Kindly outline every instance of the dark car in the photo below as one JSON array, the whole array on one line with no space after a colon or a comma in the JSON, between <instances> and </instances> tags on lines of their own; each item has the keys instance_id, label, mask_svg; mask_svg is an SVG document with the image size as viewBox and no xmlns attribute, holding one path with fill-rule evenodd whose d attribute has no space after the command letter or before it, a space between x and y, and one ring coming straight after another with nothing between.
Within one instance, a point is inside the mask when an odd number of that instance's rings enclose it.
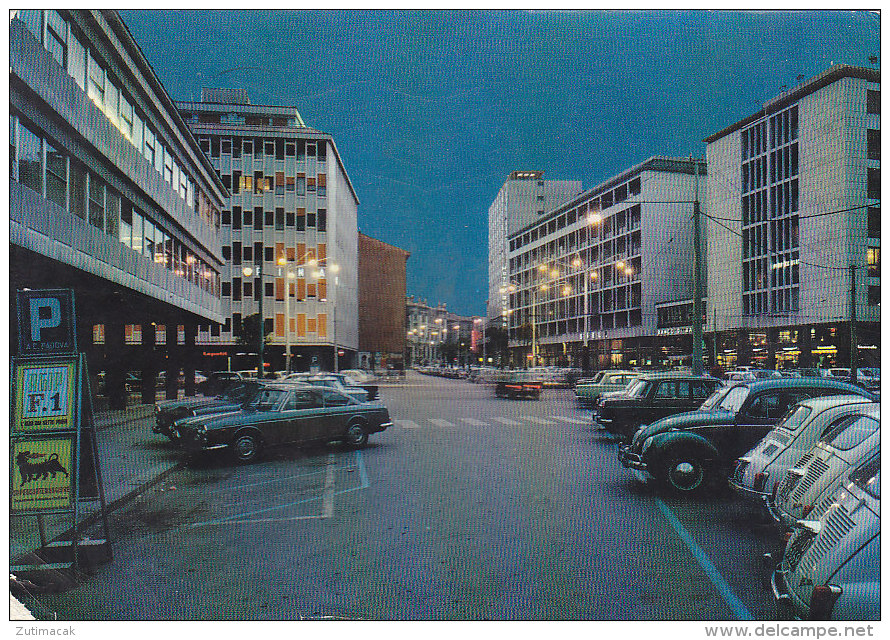
<instances>
[{"instance_id":1,"label":"dark car","mask_svg":"<svg viewBox=\"0 0 890 640\"><path fill-rule=\"evenodd\" d=\"M232 371L216 371L205 374L207 379L197 385L196 390L200 393L206 396L213 396L222 393L231 383L244 379L240 373Z\"/></svg>"},{"instance_id":2,"label":"dark car","mask_svg":"<svg viewBox=\"0 0 890 640\"><path fill-rule=\"evenodd\" d=\"M543 385L543 380L531 372L525 371L501 371L494 375L494 379L495 393L496 397L505 397L515 399L520 398L539 399Z\"/></svg>"},{"instance_id":3,"label":"dark car","mask_svg":"<svg viewBox=\"0 0 890 640\"><path fill-rule=\"evenodd\" d=\"M650 424L656 420L672 415L697 409L723 383L715 378L708 376L698 376L674 373L662 373L660 374L647 374L640 377L624 392L602 396L597 400L593 412L593 423L615 435L629 440L641 424Z\"/></svg>"},{"instance_id":4,"label":"dark car","mask_svg":"<svg viewBox=\"0 0 890 640\"><path fill-rule=\"evenodd\" d=\"M783 378L745 383L719 389L698 410L663 418L637 430L630 444L619 447L619 459L625 467L645 472L678 492L692 492L707 486L720 478L726 478L735 459L750 449L770 431L790 407L804 399L828 395L859 395L875 401L874 395L854 385L822 378Z\"/></svg>"},{"instance_id":5,"label":"dark car","mask_svg":"<svg viewBox=\"0 0 890 640\"><path fill-rule=\"evenodd\" d=\"M388 411L384 405L374 402L361 403L350 396L332 389L280 383L266 383L260 391L237 412L185 418L174 423L174 433L180 446L190 452L229 449L237 461L246 462L254 460L263 449L285 444L303 444L338 440L354 447L364 447L370 434L382 431L392 425Z\"/></svg>"},{"instance_id":6,"label":"dark car","mask_svg":"<svg viewBox=\"0 0 890 640\"><path fill-rule=\"evenodd\" d=\"M219 395L207 397L193 397L176 400L163 401L155 403L155 423L151 429L156 433L161 433L174 440L172 426L175 421L188 416L210 413L220 413L236 410L256 393L262 383L255 380L242 380L238 379L227 386Z\"/></svg>"}]
</instances>

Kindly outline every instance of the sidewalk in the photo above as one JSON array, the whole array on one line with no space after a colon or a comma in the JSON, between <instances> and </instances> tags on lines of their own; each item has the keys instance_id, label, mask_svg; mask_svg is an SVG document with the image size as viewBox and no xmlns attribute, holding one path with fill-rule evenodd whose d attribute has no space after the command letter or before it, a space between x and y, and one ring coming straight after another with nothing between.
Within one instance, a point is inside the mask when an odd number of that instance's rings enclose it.
<instances>
[{"instance_id":1,"label":"sidewalk","mask_svg":"<svg viewBox=\"0 0 890 640\"><path fill-rule=\"evenodd\" d=\"M139 395L135 394L128 399L128 407L123 410L98 409L94 417L99 460L107 508L112 510L156 482L179 465L183 459L182 453L169 443L165 437L151 431L154 415L154 406L138 404ZM37 516L10 517L10 557L12 561L41 547ZM71 515L48 515L43 517L47 542L51 541L70 529L73 523ZM81 522L99 515L100 508L99 501L81 502L79 518Z\"/></svg>"}]
</instances>

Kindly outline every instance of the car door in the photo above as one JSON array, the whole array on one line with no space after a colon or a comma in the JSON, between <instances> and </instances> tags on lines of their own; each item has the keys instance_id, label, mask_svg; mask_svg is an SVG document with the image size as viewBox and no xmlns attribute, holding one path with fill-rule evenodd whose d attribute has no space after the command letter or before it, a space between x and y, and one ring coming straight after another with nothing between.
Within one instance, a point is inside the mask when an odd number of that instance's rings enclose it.
<instances>
[{"instance_id":1,"label":"car door","mask_svg":"<svg viewBox=\"0 0 890 640\"><path fill-rule=\"evenodd\" d=\"M717 388L719 383L715 380L703 380L699 379L690 381L690 392L688 408L684 411L692 411L698 409L705 400L712 395Z\"/></svg>"},{"instance_id":2,"label":"car door","mask_svg":"<svg viewBox=\"0 0 890 640\"><path fill-rule=\"evenodd\" d=\"M323 401L319 390L309 389L293 389L282 407L282 415L283 419L279 437L279 442L296 443L310 442L319 438L320 426L324 411Z\"/></svg>"},{"instance_id":3,"label":"car door","mask_svg":"<svg viewBox=\"0 0 890 640\"><path fill-rule=\"evenodd\" d=\"M769 389L748 398L736 417L735 427L728 442L728 454L734 457L741 455L758 443L772 428L787 411L791 405L812 396L806 390Z\"/></svg>"},{"instance_id":4,"label":"car door","mask_svg":"<svg viewBox=\"0 0 890 640\"><path fill-rule=\"evenodd\" d=\"M324 415L319 425L320 437L334 439L344 434L349 420L354 414L356 401L349 396L333 389L324 389L322 393L324 400Z\"/></svg>"},{"instance_id":5,"label":"car door","mask_svg":"<svg viewBox=\"0 0 890 640\"><path fill-rule=\"evenodd\" d=\"M648 410L649 416L649 422L684 411L688 403L689 387L688 381L676 380L662 380L657 383L657 387L651 397Z\"/></svg>"}]
</instances>

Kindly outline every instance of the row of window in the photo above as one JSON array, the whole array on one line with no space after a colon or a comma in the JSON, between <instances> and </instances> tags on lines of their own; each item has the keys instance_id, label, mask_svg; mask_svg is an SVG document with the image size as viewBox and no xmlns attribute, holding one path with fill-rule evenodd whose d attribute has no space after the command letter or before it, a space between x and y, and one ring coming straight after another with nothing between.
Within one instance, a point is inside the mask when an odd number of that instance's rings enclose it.
<instances>
[{"instance_id":1,"label":"row of window","mask_svg":"<svg viewBox=\"0 0 890 640\"><path fill-rule=\"evenodd\" d=\"M264 330L268 333L273 333L278 337L285 337L285 327L289 329L289 333L295 334L297 338L307 337L311 334L316 334L318 338L327 338L327 314L319 313L315 318L299 312L290 318L290 326L287 327L286 315L282 313L276 313L274 318L264 318ZM222 331L226 333L230 332L235 336L241 336L243 332L243 319L241 313L233 313L231 318L226 318L225 322L222 327Z\"/></svg>"},{"instance_id":2,"label":"row of window","mask_svg":"<svg viewBox=\"0 0 890 640\"><path fill-rule=\"evenodd\" d=\"M148 218L127 199L81 163L60 151L51 141L20 121L16 115L10 115L10 177L111 236L119 239L122 243L214 295L219 295L219 274L160 225Z\"/></svg>"},{"instance_id":3,"label":"row of window","mask_svg":"<svg viewBox=\"0 0 890 640\"><path fill-rule=\"evenodd\" d=\"M256 242L251 245L235 241L231 245L223 245L222 250L223 258L236 266L241 266L243 257L244 262L258 264L262 262L277 264L279 260L284 259L292 267L302 268L313 260L324 261L326 257L326 244L320 243L314 248L308 247L303 243L299 243L294 247L286 247L284 243L276 243L274 247L266 246L261 242ZM321 266L315 267L313 272L318 271L318 277L324 277L325 270L323 261Z\"/></svg>"},{"instance_id":4,"label":"row of window","mask_svg":"<svg viewBox=\"0 0 890 640\"><path fill-rule=\"evenodd\" d=\"M327 220L326 209L320 209L316 212L306 212L305 208L297 208L296 212L286 210L281 206L272 211L264 211L262 206L251 209L234 206L231 211L223 211L222 218L223 225L230 226L233 231L252 228L257 231L273 228L278 231L282 231L293 226L297 232L315 228L319 232L326 232Z\"/></svg>"},{"instance_id":5,"label":"row of window","mask_svg":"<svg viewBox=\"0 0 890 640\"><path fill-rule=\"evenodd\" d=\"M222 282L222 297L230 297L236 302L252 298L258 302L261 292L268 298L273 298L278 301L285 301L285 294L297 302L304 302L310 299L316 299L321 302L327 302L327 282L323 278L313 282L306 279L302 269L299 269L294 282L286 282L284 278L276 278L274 282L266 282L263 288L259 278L250 279L235 277L229 282Z\"/></svg>"},{"instance_id":6,"label":"row of window","mask_svg":"<svg viewBox=\"0 0 890 640\"><path fill-rule=\"evenodd\" d=\"M75 30L56 10L19 10L17 16L71 76L116 127L173 189L206 223L219 227L218 212L207 197L197 188L189 174L179 166L170 150L148 124L145 117L121 87L122 83L104 68L94 57L95 51L81 42L87 39L75 34Z\"/></svg>"},{"instance_id":7,"label":"row of window","mask_svg":"<svg viewBox=\"0 0 890 640\"><path fill-rule=\"evenodd\" d=\"M207 136L199 136L198 141L203 151L211 158L229 157L238 158L249 156L256 160L273 157L277 160L283 160L287 157L295 157L298 162L305 162L307 157L314 158L320 163L326 163L326 140L315 140L251 137L239 136L228 137Z\"/></svg>"},{"instance_id":8,"label":"row of window","mask_svg":"<svg viewBox=\"0 0 890 640\"><path fill-rule=\"evenodd\" d=\"M232 174L220 173L221 180L226 188L233 196L244 194L264 195L274 193L277 197L292 193L299 196L315 193L320 197L326 197L326 173L308 178L305 173L300 173L295 176L285 176L284 172L276 172L274 176L264 175L263 171L255 171L252 176L235 170Z\"/></svg>"},{"instance_id":9,"label":"row of window","mask_svg":"<svg viewBox=\"0 0 890 640\"><path fill-rule=\"evenodd\" d=\"M520 247L525 246L541 238L547 237L580 220L585 220L589 214L596 214L617 204L631 196L640 195L641 183L639 176L630 181L581 204L576 208L563 213L550 220L539 225L510 240L510 250L514 251ZM640 207L638 205L617 213L616 224L620 227L627 223L639 225ZM609 216L602 221L603 233L608 235L612 224L611 220L613 216ZM595 233L599 233L598 225L593 227Z\"/></svg>"}]
</instances>

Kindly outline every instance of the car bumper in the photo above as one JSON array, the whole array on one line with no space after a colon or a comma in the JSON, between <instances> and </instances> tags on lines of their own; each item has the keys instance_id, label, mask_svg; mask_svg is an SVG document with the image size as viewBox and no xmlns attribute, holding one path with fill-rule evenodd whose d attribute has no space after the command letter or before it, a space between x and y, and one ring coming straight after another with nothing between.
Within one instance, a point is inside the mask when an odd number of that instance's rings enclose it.
<instances>
[{"instance_id":1,"label":"car bumper","mask_svg":"<svg viewBox=\"0 0 890 640\"><path fill-rule=\"evenodd\" d=\"M731 488L740 496L752 502L759 503L770 497L770 493L755 490L740 483L734 478L730 478L728 481Z\"/></svg>"},{"instance_id":2,"label":"car bumper","mask_svg":"<svg viewBox=\"0 0 890 640\"><path fill-rule=\"evenodd\" d=\"M803 619L796 610L794 599L788 587L785 578L788 572L778 569L771 574L770 585L773 597L778 607L780 616L785 619L799 620Z\"/></svg>"},{"instance_id":3,"label":"car bumper","mask_svg":"<svg viewBox=\"0 0 890 640\"><path fill-rule=\"evenodd\" d=\"M647 463L643 461L640 455L630 450L630 445L621 445L619 447L618 454L619 460L624 467L630 468L639 471L649 472Z\"/></svg>"}]
</instances>

